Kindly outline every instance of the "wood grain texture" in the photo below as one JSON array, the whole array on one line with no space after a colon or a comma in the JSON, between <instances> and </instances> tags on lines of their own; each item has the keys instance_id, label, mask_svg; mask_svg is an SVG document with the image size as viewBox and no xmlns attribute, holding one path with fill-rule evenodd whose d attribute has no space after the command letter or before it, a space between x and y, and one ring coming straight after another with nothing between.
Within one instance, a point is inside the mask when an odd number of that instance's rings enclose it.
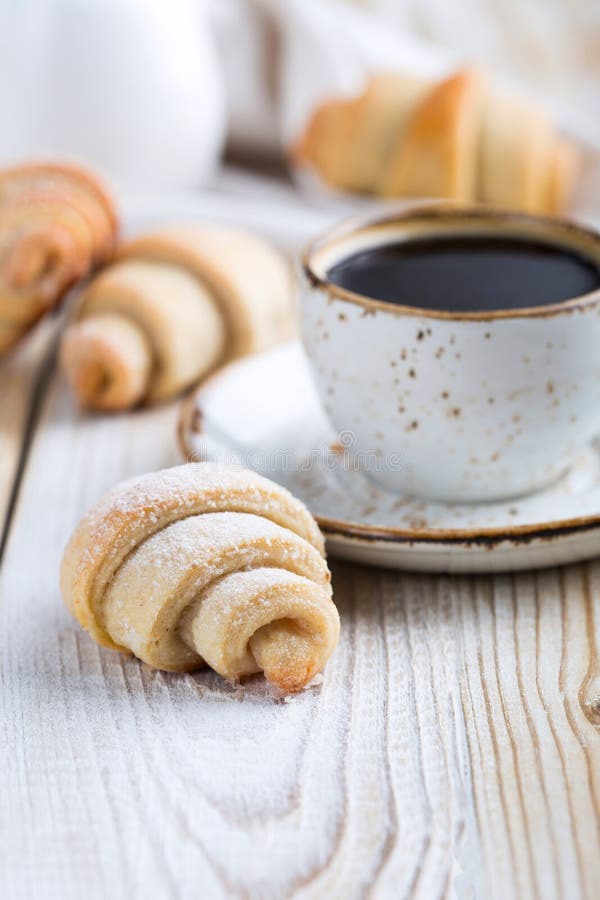
<instances>
[{"instance_id":1,"label":"wood grain texture","mask_svg":"<svg viewBox=\"0 0 600 900\"><path fill-rule=\"evenodd\" d=\"M478 578L469 585L462 612L466 671L461 686L470 749L479 828L483 837L486 868L495 877L490 883L491 896L597 897L600 880L600 716L600 670L598 666L600 565L596 564L495 579L492 584Z\"/></svg>"},{"instance_id":2,"label":"wood grain texture","mask_svg":"<svg viewBox=\"0 0 600 900\"><path fill-rule=\"evenodd\" d=\"M25 435L36 395L41 390L40 376L48 362L48 356L52 351L52 345L57 323L51 318L42 322L32 333L27 335L13 351L0 359L0 535L6 517L13 487L24 447Z\"/></svg>"},{"instance_id":3,"label":"wood grain texture","mask_svg":"<svg viewBox=\"0 0 600 900\"><path fill-rule=\"evenodd\" d=\"M592 897L600 878L598 815L599 770L597 612L599 565L513 577L468 579L389 574L349 565L334 566L334 588L343 623L341 644L321 683L287 702L275 700L259 677L243 688L229 686L211 672L180 676L152 672L134 660L96 647L68 616L58 597L57 572L62 547L78 515L117 479L176 461L173 406L125 417L81 417L75 412L58 379L49 388L16 510L0 580L3 609L2 643L0 856L10 897L46 897L111 896L280 898L363 897Z\"/></svg>"},{"instance_id":4,"label":"wood grain texture","mask_svg":"<svg viewBox=\"0 0 600 900\"><path fill-rule=\"evenodd\" d=\"M382 572L340 563L333 565L334 590L342 621L341 643L320 682L287 702L275 698L259 676L243 687L230 686L210 671L189 675L155 673L131 658L98 648L66 613L58 593L58 568L63 547L80 514L117 480L179 461L175 438L176 404L122 416L84 416L75 410L59 376L46 374L0 575L0 896L13 900L104 898L323 898L436 898L596 900L600 873L600 563L501 577L435 577ZM0 374L0 421L3 438L2 483L6 489L18 468L33 382L47 352L41 332L37 358Z\"/></svg>"}]
</instances>

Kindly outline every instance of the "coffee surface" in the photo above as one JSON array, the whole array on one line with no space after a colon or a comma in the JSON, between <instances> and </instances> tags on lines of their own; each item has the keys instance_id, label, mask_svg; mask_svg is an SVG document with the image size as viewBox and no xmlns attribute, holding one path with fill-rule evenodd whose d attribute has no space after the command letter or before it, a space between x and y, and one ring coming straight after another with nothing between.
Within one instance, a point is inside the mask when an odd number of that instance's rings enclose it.
<instances>
[{"instance_id":1,"label":"coffee surface","mask_svg":"<svg viewBox=\"0 0 600 900\"><path fill-rule=\"evenodd\" d=\"M550 304L574 298L600 287L600 268L592 261L569 250L551 244L506 236L455 235L413 239L366 249L351 255L335 264L326 274L329 281L361 295L390 303L441 311L469 312L514 309Z\"/></svg>"}]
</instances>

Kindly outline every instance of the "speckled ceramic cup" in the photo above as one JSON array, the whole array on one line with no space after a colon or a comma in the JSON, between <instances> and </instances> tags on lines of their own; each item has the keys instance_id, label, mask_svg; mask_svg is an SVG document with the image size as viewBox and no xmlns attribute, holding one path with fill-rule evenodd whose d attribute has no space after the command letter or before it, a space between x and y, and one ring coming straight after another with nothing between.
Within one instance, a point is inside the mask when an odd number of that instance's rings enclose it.
<instances>
[{"instance_id":1,"label":"speckled ceramic cup","mask_svg":"<svg viewBox=\"0 0 600 900\"><path fill-rule=\"evenodd\" d=\"M386 487L407 494L448 501L485 501L512 497L541 489L564 474L579 451L600 431L600 291L545 306L486 312L440 312L381 302L351 292L328 281L327 273L333 265L356 251L412 237L446 234L508 235L554 243L600 262L600 235L571 223L534 216L423 203L375 217L349 220L310 244L303 255L300 272L304 340L318 389L328 415L353 455L361 458L365 469Z\"/></svg>"}]
</instances>

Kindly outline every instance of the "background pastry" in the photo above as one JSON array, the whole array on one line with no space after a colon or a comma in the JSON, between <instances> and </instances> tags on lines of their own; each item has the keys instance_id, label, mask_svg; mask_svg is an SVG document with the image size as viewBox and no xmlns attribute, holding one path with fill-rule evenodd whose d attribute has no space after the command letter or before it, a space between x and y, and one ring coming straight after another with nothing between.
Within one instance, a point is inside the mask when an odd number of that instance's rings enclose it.
<instances>
[{"instance_id":1,"label":"background pastry","mask_svg":"<svg viewBox=\"0 0 600 900\"><path fill-rule=\"evenodd\" d=\"M325 561L323 539L309 511L285 489L252 472L204 463L189 464L146 475L117 486L83 517L64 553L61 575L62 596L73 614L100 644L131 653L158 669L195 670L206 663L228 679L236 679L262 670L270 681L286 692L300 690L324 665L336 645L340 621L331 597L330 575Z\"/></svg>"},{"instance_id":2,"label":"background pastry","mask_svg":"<svg viewBox=\"0 0 600 900\"><path fill-rule=\"evenodd\" d=\"M376 182L379 192L385 196L401 196L446 197L459 200L472 200L476 190L476 162L479 112L481 105L482 84L478 73L467 70L457 74L426 91L413 107L412 112L406 117L404 129L395 132L391 151Z\"/></svg>"},{"instance_id":3,"label":"background pastry","mask_svg":"<svg viewBox=\"0 0 600 900\"><path fill-rule=\"evenodd\" d=\"M290 337L296 328L289 265L281 253L261 238L237 229L211 225L173 227L132 241L120 250L118 260L95 278L83 294L74 323L66 330L61 347L61 362L81 406L109 410L126 409L139 403L161 401L182 391L224 360L262 350Z\"/></svg>"},{"instance_id":4,"label":"background pastry","mask_svg":"<svg viewBox=\"0 0 600 900\"><path fill-rule=\"evenodd\" d=\"M441 197L463 202L483 202L507 208L550 213L560 212L566 207L576 182L578 165L575 147L557 134L544 112L534 104L508 92L497 90L478 70L464 69L437 83L398 74L372 76L360 97L334 99L317 107L291 153L296 164L314 169L327 184L342 190L391 197Z\"/></svg>"},{"instance_id":5,"label":"background pastry","mask_svg":"<svg viewBox=\"0 0 600 900\"><path fill-rule=\"evenodd\" d=\"M72 284L87 275L93 268L111 257L114 252L117 232L117 218L111 198L95 176L83 169L72 165L50 163L22 165L0 171L0 353L10 349L19 339L45 312L56 304Z\"/></svg>"}]
</instances>

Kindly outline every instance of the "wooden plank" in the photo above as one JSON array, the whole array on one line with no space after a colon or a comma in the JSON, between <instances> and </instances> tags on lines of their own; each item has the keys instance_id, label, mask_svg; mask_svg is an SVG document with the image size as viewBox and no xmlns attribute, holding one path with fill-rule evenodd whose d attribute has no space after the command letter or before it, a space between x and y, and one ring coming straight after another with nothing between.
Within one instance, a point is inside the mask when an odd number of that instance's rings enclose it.
<instances>
[{"instance_id":1,"label":"wooden plank","mask_svg":"<svg viewBox=\"0 0 600 900\"><path fill-rule=\"evenodd\" d=\"M45 367L56 325L55 321L44 321L8 355L0 360L0 535L2 535L7 512L24 445L25 433L31 412L36 390L43 390L43 384L39 383L40 373Z\"/></svg>"},{"instance_id":2,"label":"wooden plank","mask_svg":"<svg viewBox=\"0 0 600 900\"><path fill-rule=\"evenodd\" d=\"M461 691L471 757L475 800L490 897L597 898L600 879L600 693L599 643L600 563L490 580L480 578L460 586L459 599L465 660Z\"/></svg>"},{"instance_id":3,"label":"wooden plank","mask_svg":"<svg viewBox=\"0 0 600 900\"><path fill-rule=\"evenodd\" d=\"M96 647L69 617L58 596L58 569L63 546L79 515L118 479L180 461L175 438L176 404L122 416L85 416L75 411L59 376L45 374L46 388L0 574L0 881L2 896L58 898L121 896L240 898L406 897L595 898L600 880L600 563L513 577L451 578L380 572L346 564L334 565L334 593L342 618L342 641L321 682L288 702L275 700L259 677L243 688L229 686L211 672L179 676L154 672L135 661ZM0 404L6 458L16 459L27 411L23 404L30 365L10 380L12 401Z\"/></svg>"},{"instance_id":4,"label":"wooden plank","mask_svg":"<svg viewBox=\"0 0 600 900\"><path fill-rule=\"evenodd\" d=\"M243 896L280 897L292 891L298 896L359 896L369 883L419 885L423 896L437 894L450 877L452 860L462 833L466 735L456 727L460 699L452 660L427 650L427 628L444 626L450 611L432 581L413 579L406 610L398 600L396 578L340 565L336 572L336 589L344 624L343 641L323 683L288 702L275 701L260 678L244 689L231 687L210 672L180 677L152 672L135 661L96 647L69 617L58 597L57 574L62 547L76 519L104 488L120 478L176 460L173 406L125 417L76 417L66 393L53 383L32 450L0 579L4 624L0 638L2 751L1 855L11 896L30 896L43 883L46 896L75 897L86 886L95 885L99 893L175 896L199 884L209 897ZM433 670L436 686L451 684L453 694L438 696L429 679ZM430 833L433 821L443 823L435 837Z\"/></svg>"},{"instance_id":5,"label":"wooden plank","mask_svg":"<svg viewBox=\"0 0 600 900\"><path fill-rule=\"evenodd\" d=\"M107 486L122 477L176 461L174 405L125 417L78 417L57 381L51 386L16 512L0 583L4 626L0 634L2 693L0 845L9 897L43 896L122 895L241 897L433 897L460 891L460 896L539 897L591 897L598 878L598 783L600 739L597 729L597 602L600 572L597 565L512 578L443 578L385 573L342 564L334 566L335 596L343 619L342 642L321 683L287 702L275 701L259 678L244 688L230 687L211 672L180 676L156 673L127 658L96 647L68 616L58 597L57 574L62 547L77 517Z\"/></svg>"}]
</instances>

